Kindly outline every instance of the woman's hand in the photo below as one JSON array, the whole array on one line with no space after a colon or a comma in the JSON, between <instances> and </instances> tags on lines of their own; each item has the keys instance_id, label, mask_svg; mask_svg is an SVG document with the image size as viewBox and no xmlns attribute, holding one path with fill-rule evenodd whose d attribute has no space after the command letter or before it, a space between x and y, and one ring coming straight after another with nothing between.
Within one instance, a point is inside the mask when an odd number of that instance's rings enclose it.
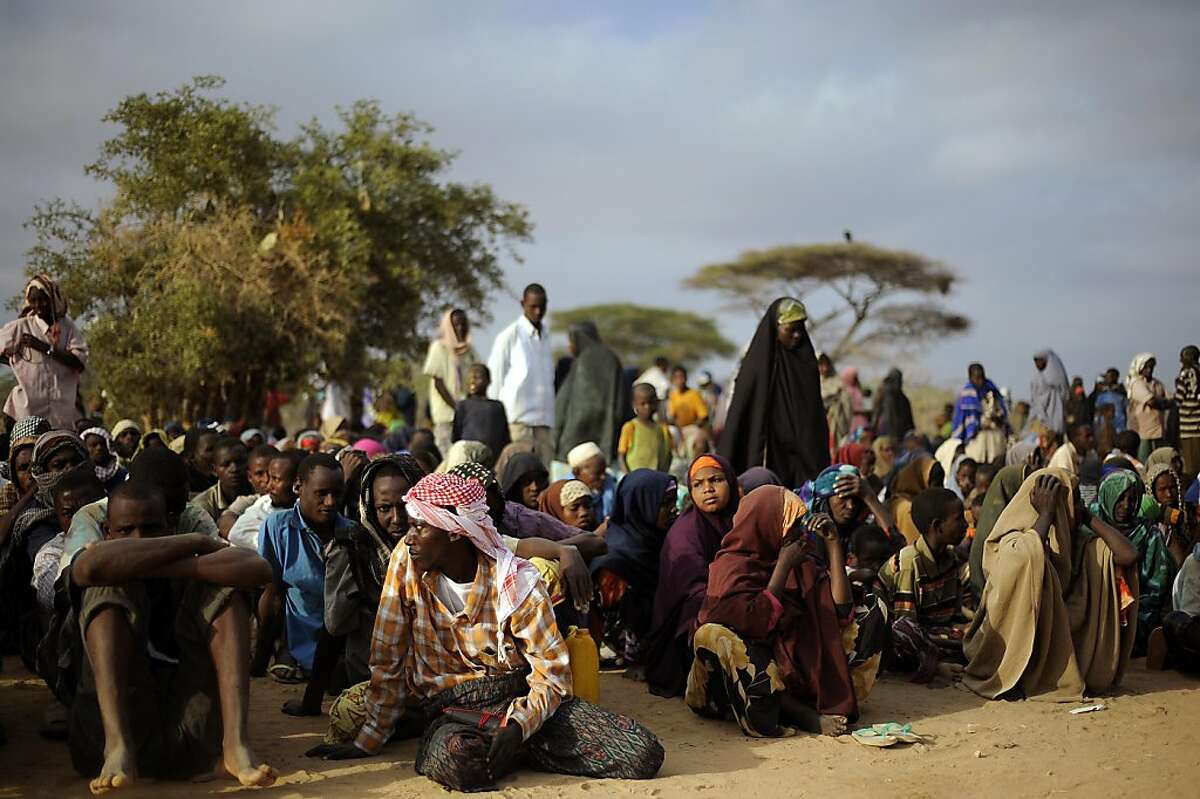
<instances>
[{"instance_id":1,"label":"woman's hand","mask_svg":"<svg viewBox=\"0 0 1200 799\"><path fill-rule=\"evenodd\" d=\"M870 493L869 488L859 475L852 474L846 474L837 478L834 485L834 490L835 494L845 497L857 497L865 499L867 494Z\"/></svg>"},{"instance_id":2,"label":"woman's hand","mask_svg":"<svg viewBox=\"0 0 1200 799\"><path fill-rule=\"evenodd\" d=\"M804 522L805 530L824 539L827 545L832 543L839 542L837 527L833 520L829 515L822 513L815 513L806 518Z\"/></svg>"},{"instance_id":3,"label":"woman's hand","mask_svg":"<svg viewBox=\"0 0 1200 799\"><path fill-rule=\"evenodd\" d=\"M1059 494L1063 487L1060 481L1052 475L1044 474L1037 478L1030 495L1030 501L1034 509L1041 515L1045 516L1052 515L1057 505Z\"/></svg>"}]
</instances>

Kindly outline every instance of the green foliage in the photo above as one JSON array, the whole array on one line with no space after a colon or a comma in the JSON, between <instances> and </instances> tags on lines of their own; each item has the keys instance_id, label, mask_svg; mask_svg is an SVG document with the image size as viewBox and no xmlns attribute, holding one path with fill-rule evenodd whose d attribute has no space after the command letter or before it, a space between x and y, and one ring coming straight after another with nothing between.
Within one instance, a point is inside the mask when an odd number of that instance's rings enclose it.
<instances>
[{"instance_id":1,"label":"green foliage","mask_svg":"<svg viewBox=\"0 0 1200 799\"><path fill-rule=\"evenodd\" d=\"M832 310L810 316L809 328L814 338L834 358L895 346L910 347L932 338L964 332L970 327L967 318L944 309L931 298L950 294L958 276L944 264L910 252L882 249L862 242L782 246L762 251L747 251L735 261L704 266L684 283L685 287L720 292L737 305L748 307L760 315L776 297L790 296L805 300L832 299Z\"/></svg>"},{"instance_id":2,"label":"green foliage","mask_svg":"<svg viewBox=\"0 0 1200 799\"><path fill-rule=\"evenodd\" d=\"M357 385L406 373L403 363L424 348L421 330L452 304L482 316L485 298L501 282L501 259L530 237L532 226L523 207L497 198L488 186L447 182L444 177L455 156L428 143L432 130L409 115L386 116L375 103L360 102L339 111L339 126L329 131L313 120L290 142L273 137L271 110L211 97L221 79L200 78L176 91L128 97L104 118L120 128L86 172L114 183L116 196L94 213L57 199L38 207L29 224L39 239L30 253L30 273L46 271L62 283L74 316L84 321L92 354L91 375L120 415L181 416L257 413L265 389L299 390L313 375Z\"/></svg>"},{"instance_id":3,"label":"green foliage","mask_svg":"<svg viewBox=\"0 0 1200 799\"><path fill-rule=\"evenodd\" d=\"M577 322L590 321L597 326L605 343L616 352L626 366L648 367L658 355L664 356L674 363L693 365L713 356L728 357L735 353L735 346L722 336L711 319L692 313L625 303L590 306L555 312L552 317L553 330L564 332Z\"/></svg>"}]
</instances>

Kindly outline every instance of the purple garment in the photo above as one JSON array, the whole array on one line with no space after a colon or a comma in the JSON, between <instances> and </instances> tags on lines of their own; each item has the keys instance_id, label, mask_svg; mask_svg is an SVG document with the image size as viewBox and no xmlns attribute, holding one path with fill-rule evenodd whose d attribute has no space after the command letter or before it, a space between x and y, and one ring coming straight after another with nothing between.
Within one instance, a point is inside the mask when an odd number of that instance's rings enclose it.
<instances>
[{"instance_id":1,"label":"purple garment","mask_svg":"<svg viewBox=\"0 0 1200 799\"><path fill-rule=\"evenodd\" d=\"M683 695L692 661L692 637L697 627L697 617L706 596L709 566L719 550L724 536L731 530L740 499L737 478L729 461L721 456L700 456L715 458L724 471L731 490L730 502L722 512L715 514L703 513L693 505L675 521L667 535L660 553L659 580L655 596L652 631L649 638L647 664L647 679L650 692L660 696L670 697Z\"/></svg>"},{"instance_id":2,"label":"purple garment","mask_svg":"<svg viewBox=\"0 0 1200 799\"><path fill-rule=\"evenodd\" d=\"M506 501L502 525L505 533L519 539L532 538L541 538L553 541L558 541L572 537L583 532L562 522L553 516L512 501Z\"/></svg>"}]
</instances>

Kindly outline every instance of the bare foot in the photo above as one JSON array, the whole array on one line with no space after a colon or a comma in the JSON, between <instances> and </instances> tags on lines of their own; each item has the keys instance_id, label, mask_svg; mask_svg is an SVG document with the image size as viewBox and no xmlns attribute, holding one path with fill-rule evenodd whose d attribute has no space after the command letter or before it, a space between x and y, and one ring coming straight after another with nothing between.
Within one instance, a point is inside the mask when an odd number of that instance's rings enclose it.
<instances>
[{"instance_id":1,"label":"bare foot","mask_svg":"<svg viewBox=\"0 0 1200 799\"><path fill-rule=\"evenodd\" d=\"M90 782L89 786L92 793L98 795L132 786L136 779L136 759L130 751L122 746L107 753L99 775Z\"/></svg>"},{"instance_id":2,"label":"bare foot","mask_svg":"<svg viewBox=\"0 0 1200 799\"><path fill-rule=\"evenodd\" d=\"M840 736L846 734L848 725L847 717L839 715L822 715L820 718L820 731L822 735L833 737Z\"/></svg>"},{"instance_id":3,"label":"bare foot","mask_svg":"<svg viewBox=\"0 0 1200 799\"><path fill-rule=\"evenodd\" d=\"M266 764L254 765L257 759L249 749L244 745L225 746L224 766L229 775L238 780L241 785L265 787L274 784L277 778L277 774L275 770Z\"/></svg>"},{"instance_id":4,"label":"bare foot","mask_svg":"<svg viewBox=\"0 0 1200 799\"><path fill-rule=\"evenodd\" d=\"M938 663L936 672L940 676L950 682L956 682L961 680L964 672L964 667L956 663L943 661Z\"/></svg>"}]
</instances>

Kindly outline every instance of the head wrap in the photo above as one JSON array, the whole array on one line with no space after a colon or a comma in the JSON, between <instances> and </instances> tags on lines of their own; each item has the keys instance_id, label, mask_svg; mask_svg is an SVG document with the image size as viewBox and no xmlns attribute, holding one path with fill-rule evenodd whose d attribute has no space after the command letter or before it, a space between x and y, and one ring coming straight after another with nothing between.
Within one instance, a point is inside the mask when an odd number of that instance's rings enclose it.
<instances>
[{"instance_id":1,"label":"head wrap","mask_svg":"<svg viewBox=\"0 0 1200 799\"><path fill-rule=\"evenodd\" d=\"M1100 484L1097 497L1096 512L1108 523L1118 527L1123 531L1129 530L1137 525L1138 507L1136 503L1133 508L1131 517L1119 525L1115 518L1115 507L1120 498L1130 489L1134 489L1141 493L1141 480L1134 472L1124 469L1120 469L1109 474Z\"/></svg>"},{"instance_id":2,"label":"head wrap","mask_svg":"<svg viewBox=\"0 0 1200 799\"><path fill-rule=\"evenodd\" d=\"M779 304L776 319L777 325L783 325L806 321L808 317L806 309L803 303L798 300L786 298Z\"/></svg>"},{"instance_id":3,"label":"head wrap","mask_svg":"<svg viewBox=\"0 0 1200 799\"><path fill-rule=\"evenodd\" d=\"M310 429L303 431L296 436L296 443L297 447L314 453L320 446L324 438L318 431Z\"/></svg>"},{"instance_id":4,"label":"head wrap","mask_svg":"<svg viewBox=\"0 0 1200 799\"><path fill-rule=\"evenodd\" d=\"M838 449L834 460L837 464L853 466L860 469L868 447L864 444L852 442L844 445Z\"/></svg>"},{"instance_id":5,"label":"head wrap","mask_svg":"<svg viewBox=\"0 0 1200 799\"><path fill-rule=\"evenodd\" d=\"M562 487L559 496L561 504L564 508L568 508L576 504L583 499L592 497L592 491L581 481L572 479L566 481Z\"/></svg>"},{"instance_id":6,"label":"head wrap","mask_svg":"<svg viewBox=\"0 0 1200 799\"><path fill-rule=\"evenodd\" d=\"M1150 360L1157 360L1154 354L1146 352L1137 354L1132 360L1127 376L1126 383L1127 390L1131 390L1133 382L1139 377L1142 370Z\"/></svg>"},{"instance_id":7,"label":"head wrap","mask_svg":"<svg viewBox=\"0 0 1200 799\"><path fill-rule=\"evenodd\" d=\"M248 444L249 441L256 435L262 438L265 443L267 437L259 428L248 428L240 434L240 440L244 443Z\"/></svg>"},{"instance_id":8,"label":"head wrap","mask_svg":"<svg viewBox=\"0 0 1200 799\"><path fill-rule=\"evenodd\" d=\"M518 452L509 459L500 475L500 484L506 498L510 498L514 491L524 483L542 475L548 477L548 471L538 456L531 452Z\"/></svg>"},{"instance_id":9,"label":"head wrap","mask_svg":"<svg viewBox=\"0 0 1200 799\"><path fill-rule=\"evenodd\" d=\"M361 438L353 444L352 449L360 451L364 453L370 458L375 459L388 453L383 444L371 438Z\"/></svg>"},{"instance_id":10,"label":"head wrap","mask_svg":"<svg viewBox=\"0 0 1200 799\"><path fill-rule=\"evenodd\" d=\"M782 486L779 477L771 470L762 466L756 466L748 469L736 479L744 494L764 486Z\"/></svg>"},{"instance_id":11,"label":"head wrap","mask_svg":"<svg viewBox=\"0 0 1200 799\"><path fill-rule=\"evenodd\" d=\"M487 445L478 441L459 440L453 444L437 471L444 473L449 472L455 467L463 463L479 463L484 464L491 461L493 453Z\"/></svg>"},{"instance_id":12,"label":"head wrap","mask_svg":"<svg viewBox=\"0 0 1200 799\"><path fill-rule=\"evenodd\" d=\"M66 430L56 430L45 433L39 437L34 447L33 460L30 471L37 483L39 501L47 508L53 508L52 491L68 470L63 470L52 473L48 471L48 463L56 454L64 449L70 449L77 453L82 463L87 463L89 459L86 447L78 435Z\"/></svg>"},{"instance_id":13,"label":"head wrap","mask_svg":"<svg viewBox=\"0 0 1200 799\"><path fill-rule=\"evenodd\" d=\"M320 426L320 433L326 439L335 437L336 435L346 423L346 417L335 414L323 420Z\"/></svg>"},{"instance_id":14,"label":"head wrap","mask_svg":"<svg viewBox=\"0 0 1200 799\"><path fill-rule=\"evenodd\" d=\"M604 453L596 443L592 442L586 442L578 445L569 451L567 458L568 464L572 469L578 468L588 461L598 456L604 458Z\"/></svg>"},{"instance_id":15,"label":"head wrap","mask_svg":"<svg viewBox=\"0 0 1200 799\"><path fill-rule=\"evenodd\" d=\"M891 473L894 467L896 459L896 441L894 437L886 434L876 438L872 446L876 459L874 475L885 480Z\"/></svg>"},{"instance_id":16,"label":"head wrap","mask_svg":"<svg viewBox=\"0 0 1200 799\"><path fill-rule=\"evenodd\" d=\"M105 442L109 457L105 464L94 466L98 479L105 484L115 476L120 467L119 463L113 451L113 440L108 431L101 427L94 427L84 430L80 436L86 445L86 438L90 435L102 438Z\"/></svg>"},{"instance_id":17,"label":"head wrap","mask_svg":"<svg viewBox=\"0 0 1200 799\"><path fill-rule=\"evenodd\" d=\"M46 294L50 300L52 323L56 322L67 314L67 302L57 283L46 274L38 274L29 279L23 292L24 304L18 316L24 317L33 314L34 311L30 297L32 291L36 289L40 290Z\"/></svg>"},{"instance_id":18,"label":"head wrap","mask_svg":"<svg viewBox=\"0 0 1200 799\"><path fill-rule=\"evenodd\" d=\"M125 432L131 429L137 433L140 439L141 431L139 426L134 420L126 418L119 421L113 427L111 435L115 439L119 437Z\"/></svg>"},{"instance_id":19,"label":"head wrap","mask_svg":"<svg viewBox=\"0 0 1200 799\"><path fill-rule=\"evenodd\" d=\"M0 476L7 480L15 482L15 457L19 450L36 444L39 437L50 430L50 423L44 418L37 416L29 416L23 418L15 423L10 433L9 450L8 459L0 465Z\"/></svg>"},{"instance_id":20,"label":"head wrap","mask_svg":"<svg viewBox=\"0 0 1200 799\"><path fill-rule=\"evenodd\" d=\"M502 651L505 623L530 594L540 579L540 575L532 565L509 552L496 530L489 515L484 487L477 482L454 475L435 473L422 478L405 497L406 507L409 517L449 533L466 537L482 555L495 561L494 586L497 604L497 651Z\"/></svg>"},{"instance_id":21,"label":"head wrap","mask_svg":"<svg viewBox=\"0 0 1200 799\"><path fill-rule=\"evenodd\" d=\"M494 472L482 464L472 462L460 463L447 473L469 480L475 480L484 486L485 490L495 488L498 492L501 488Z\"/></svg>"},{"instance_id":22,"label":"head wrap","mask_svg":"<svg viewBox=\"0 0 1200 799\"><path fill-rule=\"evenodd\" d=\"M1172 464L1175 459L1179 457L1178 451L1171 447L1159 447L1150 453L1144 465L1149 470L1153 467L1159 465L1164 465L1168 468L1172 468Z\"/></svg>"},{"instance_id":23,"label":"head wrap","mask_svg":"<svg viewBox=\"0 0 1200 799\"><path fill-rule=\"evenodd\" d=\"M416 459L408 452L383 456L371 461L364 467L360 477L358 505L361 523L384 554L382 562L385 568L392 549L387 540L386 531L378 527L374 511L374 483L378 472L385 467L396 468L409 484L410 488L418 483L425 475L424 470Z\"/></svg>"},{"instance_id":24,"label":"head wrap","mask_svg":"<svg viewBox=\"0 0 1200 799\"><path fill-rule=\"evenodd\" d=\"M460 340L457 336L452 323L453 313L458 310L465 314L461 309L446 310L440 320L438 328L440 340L450 357L452 363L457 363L458 359L471 350L471 339L469 331L466 337Z\"/></svg>"}]
</instances>

